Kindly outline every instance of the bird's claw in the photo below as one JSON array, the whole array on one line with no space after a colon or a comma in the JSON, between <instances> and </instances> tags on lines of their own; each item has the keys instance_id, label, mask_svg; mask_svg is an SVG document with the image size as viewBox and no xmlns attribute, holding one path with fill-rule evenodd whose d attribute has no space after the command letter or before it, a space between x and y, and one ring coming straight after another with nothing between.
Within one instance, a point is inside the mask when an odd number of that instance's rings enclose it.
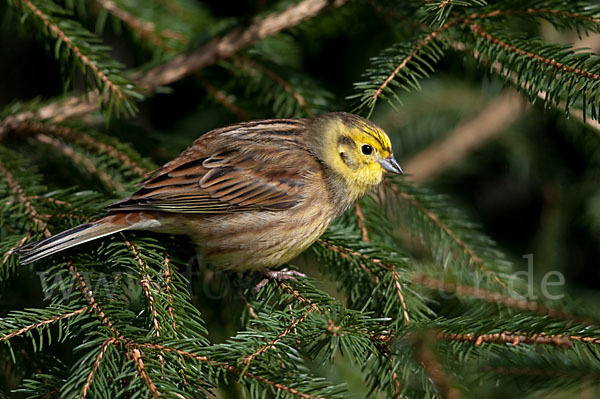
<instances>
[{"instance_id":1,"label":"bird's claw","mask_svg":"<svg viewBox=\"0 0 600 399\"><path fill-rule=\"evenodd\" d=\"M278 271L264 268L259 271L266 277L258 283L254 289L255 293L259 291L271 280L295 280L295 277L306 277L305 274L294 270L290 270L287 268Z\"/></svg>"}]
</instances>

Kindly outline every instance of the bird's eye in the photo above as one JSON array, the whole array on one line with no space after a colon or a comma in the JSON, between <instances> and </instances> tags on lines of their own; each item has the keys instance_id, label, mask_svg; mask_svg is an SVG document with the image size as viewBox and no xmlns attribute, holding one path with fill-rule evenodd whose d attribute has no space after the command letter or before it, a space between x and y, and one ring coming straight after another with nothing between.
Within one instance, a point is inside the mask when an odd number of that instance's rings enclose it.
<instances>
[{"instance_id":1,"label":"bird's eye","mask_svg":"<svg viewBox=\"0 0 600 399\"><path fill-rule=\"evenodd\" d=\"M373 150L371 146L366 144L364 145L362 145L361 149L363 154L368 155L370 155L371 154Z\"/></svg>"}]
</instances>

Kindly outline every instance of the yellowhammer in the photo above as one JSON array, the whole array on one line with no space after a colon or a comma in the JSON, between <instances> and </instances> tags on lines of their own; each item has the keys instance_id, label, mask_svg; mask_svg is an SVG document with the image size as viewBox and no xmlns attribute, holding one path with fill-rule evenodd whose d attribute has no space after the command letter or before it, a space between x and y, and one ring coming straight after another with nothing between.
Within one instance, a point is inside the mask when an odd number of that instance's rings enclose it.
<instances>
[{"instance_id":1,"label":"yellowhammer","mask_svg":"<svg viewBox=\"0 0 600 399\"><path fill-rule=\"evenodd\" d=\"M241 271L265 269L281 265L296 256L310 245L323 233L330 223L382 180L384 171L401 174L402 170L394 158L388 136L370 121L348 113L329 113L310 119L279 119L244 122L214 130L200 137L179 156L158 169L133 196L107 207L108 214L95 222L83 224L46 239L23 246L16 251L21 257L21 263L26 264L76 245L124 230L142 230L190 236L204 260L216 268Z\"/></svg>"}]
</instances>

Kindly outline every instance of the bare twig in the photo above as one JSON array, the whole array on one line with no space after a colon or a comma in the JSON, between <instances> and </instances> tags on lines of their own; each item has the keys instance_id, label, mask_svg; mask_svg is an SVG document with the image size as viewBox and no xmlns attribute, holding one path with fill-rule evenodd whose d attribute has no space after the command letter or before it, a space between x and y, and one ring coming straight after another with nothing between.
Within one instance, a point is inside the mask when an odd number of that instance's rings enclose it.
<instances>
[{"instance_id":1,"label":"bare twig","mask_svg":"<svg viewBox=\"0 0 600 399\"><path fill-rule=\"evenodd\" d=\"M356 212L358 226L361 231L363 241L368 242L370 241L368 234L368 230L366 225L366 221L361 208L358 202L357 202L355 206L355 214Z\"/></svg>"},{"instance_id":2,"label":"bare twig","mask_svg":"<svg viewBox=\"0 0 600 399\"><path fill-rule=\"evenodd\" d=\"M507 92L492 101L473 119L458 126L443 139L431 145L403 163L405 168L413 181L421 182L432 178L460 160L467 154L488 141L500 135L522 116L523 112L527 109L526 103L519 94L512 92Z\"/></svg>"}]
</instances>

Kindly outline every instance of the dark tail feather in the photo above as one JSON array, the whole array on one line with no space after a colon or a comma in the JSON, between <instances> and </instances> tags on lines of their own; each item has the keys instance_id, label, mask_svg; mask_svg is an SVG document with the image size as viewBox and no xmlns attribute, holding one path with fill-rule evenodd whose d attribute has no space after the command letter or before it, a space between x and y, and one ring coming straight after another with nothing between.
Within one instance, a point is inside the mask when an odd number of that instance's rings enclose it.
<instances>
[{"instance_id":1,"label":"dark tail feather","mask_svg":"<svg viewBox=\"0 0 600 399\"><path fill-rule=\"evenodd\" d=\"M94 223L88 223L80 225L50 237L39 241L27 244L16 249L14 253L20 255L20 264L28 264L35 261L63 250L116 232L127 229L129 226L119 226L112 224L99 221Z\"/></svg>"}]
</instances>

